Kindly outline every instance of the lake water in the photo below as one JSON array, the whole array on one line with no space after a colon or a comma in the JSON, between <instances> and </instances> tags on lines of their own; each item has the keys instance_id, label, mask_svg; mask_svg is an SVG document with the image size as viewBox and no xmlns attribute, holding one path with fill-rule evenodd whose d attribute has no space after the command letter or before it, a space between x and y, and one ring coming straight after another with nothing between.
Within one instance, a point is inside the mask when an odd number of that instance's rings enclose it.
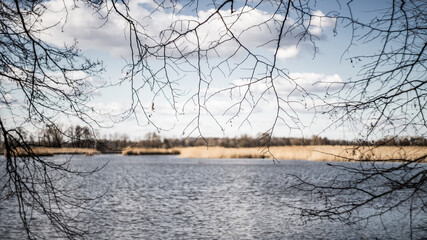
<instances>
[{"instance_id":1,"label":"lake water","mask_svg":"<svg viewBox=\"0 0 427 240\"><path fill-rule=\"evenodd\" d=\"M79 180L84 185L77 190L86 195L96 195L108 190L91 212L84 216L84 225L89 226L92 233L88 235L88 239L365 239L407 239L409 235L408 224L403 216L407 213L394 213L382 221L374 219L366 225L324 221L303 222L291 206L306 204L314 205L320 204L305 194L290 190L286 188L296 182L287 174L295 174L311 181L333 179L339 173L323 162L295 161L282 161L278 164L273 164L272 160L256 159L183 159L173 156L136 156L103 155L94 157L73 156L73 166L83 169L91 169L109 162L105 168L95 174ZM15 205L11 199L7 202L0 202L0 239L25 239ZM51 231L44 222L36 223L36 228L44 238L53 238ZM427 232L419 231L414 233L415 240L427 237ZM421 219L427 220L424 211ZM68 156L57 156L58 160Z\"/></svg>"}]
</instances>

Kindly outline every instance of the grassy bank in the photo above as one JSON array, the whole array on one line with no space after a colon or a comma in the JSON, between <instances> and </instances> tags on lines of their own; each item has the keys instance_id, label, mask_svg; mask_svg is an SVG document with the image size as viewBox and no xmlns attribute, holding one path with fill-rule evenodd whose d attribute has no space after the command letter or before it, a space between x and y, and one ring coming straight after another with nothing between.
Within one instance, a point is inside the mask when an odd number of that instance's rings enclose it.
<instances>
[{"instance_id":1,"label":"grassy bank","mask_svg":"<svg viewBox=\"0 0 427 240\"><path fill-rule=\"evenodd\" d=\"M59 148L39 147L34 147L33 150L34 154L38 155L39 156L50 156L62 154L80 154L89 155L100 154L100 152L94 149L84 148ZM19 156L29 155L21 149L17 150Z\"/></svg>"},{"instance_id":2,"label":"grassy bank","mask_svg":"<svg viewBox=\"0 0 427 240\"><path fill-rule=\"evenodd\" d=\"M263 152L262 149L256 148L234 148L212 147L208 148L204 147L192 147L179 149L180 153L180 157L191 158L273 158L272 153L276 159L295 160L326 161L355 161L364 160L387 161L391 161L412 160L427 155L427 147L394 147L390 146L376 147L337 146L284 146L282 147L270 147L270 153ZM422 162L427 162L425 157Z\"/></svg>"}]
</instances>

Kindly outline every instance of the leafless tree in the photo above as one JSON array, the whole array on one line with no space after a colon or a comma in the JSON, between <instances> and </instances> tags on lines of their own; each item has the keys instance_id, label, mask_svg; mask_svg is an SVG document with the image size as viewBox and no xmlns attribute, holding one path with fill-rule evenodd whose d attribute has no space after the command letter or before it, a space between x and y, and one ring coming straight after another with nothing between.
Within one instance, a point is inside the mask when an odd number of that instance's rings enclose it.
<instances>
[{"instance_id":1,"label":"leafless tree","mask_svg":"<svg viewBox=\"0 0 427 240\"><path fill-rule=\"evenodd\" d=\"M374 53L350 56L349 61L360 69L359 74L344 82L340 90L330 94L339 100L327 103L327 112L333 115L339 124L354 124L359 131L361 140L369 142L385 134L391 134L396 137L414 134L425 137L427 128L426 120L426 62L427 30L426 12L427 4L422 1L391 1L386 9L379 10L374 18L364 20L352 14L352 6L357 1L349 1L347 5L350 15L336 17L344 23L347 23L352 32L352 39L349 45L349 51L355 45L377 42L379 47ZM339 177L330 182L319 184L312 183L298 177L300 184L294 187L310 192L312 196L326 203L321 207L300 209L305 217L319 219L337 219L351 221L368 221L373 218L379 218L393 211L400 211L406 214L410 238L414 238L414 231L425 233L426 215L427 168L425 163L427 155L405 159L390 156L390 161L400 163L374 163L374 156L366 156L366 158L351 158L347 160L359 162L357 166L345 166L338 164L331 164L331 166L343 172L344 176ZM367 205L376 210L370 213L361 213ZM356 148L349 151L361 151L365 153L370 151Z\"/></svg>"},{"instance_id":2,"label":"leafless tree","mask_svg":"<svg viewBox=\"0 0 427 240\"><path fill-rule=\"evenodd\" d=\"M383 131L391 131L397 136L414 133L426 137L425 65L426 29L426 4L422 1L391 1L369 19L358 16L357 7L358 1L337 2L336 7L325 13L317 10L318 1L232 1L151 1L143 17L137 13L142 9L137 1L84 1L64 1L60 15L67 20L68 14L73 8L88 8L107 24L112 17L119 17L126 25L124 33L128 42L129 51L120 82L131 84L130 107L119 120L134 115L140 121L147 121L161 130L152 116L161 100L166 101L177 116L194 109L194 113L183 132L184 136L204 137L203 122L207 119L217 124L218 130L223 131L228 124L251 125L256 111L268 105L274 107L274 111L268 118L270 122L260 142L267 152L270 141L279 126L286 126L290 131L299 130L303 127L297 108L312 109L316 114L327 113L335 120L329 129L339 125L351 125L360 132L360 138L369 141L383 135ZM20 160L30 159L34 163L50 167L48 163L30 154L30 158L20 158L15 154L18 146L31 154L31 147L27 146L15 129L29 125L36 126L41 122L55 126L59 115L77 118L90 125L98 124L91 113L96 111L87 104L95 87L92 80L102 69L102 63L85 58L74 45L59 47L44 40L43 34L53 27L66 27L67 21L48 26L42 21L44 14L51 10L48 1L13 1L0 2L0 54L2 114L1 120L3 140L6 147L6 166L12 166L3 177L7 191L16 195L22 201L21 189L25 189L25 182L19 179ZM420 163L426 156L411 160L395 159L403 163L380 166L366 158L358 167L334 166L352 175L347 179L338 178L324 185L310 183L300 177L299 189L312 192L315 197L327 199L325 206L319 209L301 208L303 216L332 219L347 217L357 212L358 208L386 199L392 199L371 216L379 216L388 211L410 203L411 219L425 215L426 167ZM323 32L328 29L337 36L340 29L348 29L352 35L342 59L348 61L360 70L357 75L343 81L321 81L315 84L325 86L323 94L311 92L304 78L293 75L280 60L286 53L284 46L312 49L312 54L316 56ZM225 122L211 109L220 96L229 96L223 115L227 116ZM356 55L358 45L381 44L377 51ZM333 200L337 197L355 193L360 192L365 198L355 200L348 198L342 203ZM188 80L197 89L188 95L178 84ZM154 31L150 26L160 20L159 16L168 18L169 22ZM218 87L217 78L232 79L240 78L225 87ZM59 231L72 239L76 233L65 224ZM29 226L26 217L26 208L21 208L21 215L25 226ZM247 36L259 31L262 36L254 41ZM367 182L374 184L370 190L362 187ZM52 167L61 171L69 170L61 165ZM30 238L35 236L30 227L26 228ZM58 219L57 223L62 224L64 219Z\"/></svg>"},{"instance_id":3,"label":"leafless tree","mask_svg":"<svg viewBox=\"0 0 427 240\"><path fill-rule=\"evenodd\" d=\"M42 238L44 236L34 230L34 221L44 221L49 223L60 237L73 238L81 238L86 231L79 223L79 216L67 209L86 209L91 207L90 200L95 200L97 196L93 198L80 197L72 191L74 188L60 183L71 177L81 177L97 170L86 172L77 171L70 167L69 161L57 161L36 155L23 133L28 132L34 132L48 124L50 133L63 134L58 124L58 120L61 116L79 119L89 124L95 124L92 117L87 113L91 110L86 104L90 98L90 93L96 89L91 80L102 70L102 62L94 62L84 57L74 45L59 47L47 43L40 38L43 32L51 26L43 26L40 19L47 10L44 1L15 1L0 1L0 98L1 104L0 131L4 146L5 158L1 158L0 165L2 169L0 173L0 199L2 205L7 203L16 204L21 221L29 239Z\"/></svg>"}]
</instances>

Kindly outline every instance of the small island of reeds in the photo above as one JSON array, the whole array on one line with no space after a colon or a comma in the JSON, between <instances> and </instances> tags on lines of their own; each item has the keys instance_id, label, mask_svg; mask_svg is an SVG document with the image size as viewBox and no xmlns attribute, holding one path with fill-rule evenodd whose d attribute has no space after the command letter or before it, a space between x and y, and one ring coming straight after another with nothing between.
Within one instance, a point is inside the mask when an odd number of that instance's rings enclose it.
<instances>
[{"instance_id":1,"label":"small island of reeds","mask_svg":"<svg viewBox=\"0 0 427 240\"><path fill-rule=\"evenodd\" d=\"M161 148L126 148L122 151L122 155L176 155L180 154L180 150L175 148L171 149Z\"/></svg>"}]
</instances>

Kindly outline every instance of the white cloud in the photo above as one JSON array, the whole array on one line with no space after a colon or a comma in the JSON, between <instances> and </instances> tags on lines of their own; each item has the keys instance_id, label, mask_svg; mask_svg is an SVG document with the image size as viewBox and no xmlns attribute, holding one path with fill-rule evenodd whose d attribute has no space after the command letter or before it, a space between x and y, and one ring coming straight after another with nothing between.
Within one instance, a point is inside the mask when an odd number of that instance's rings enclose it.
<instances>
[{"instance_id":1,"label":"white cloud","mask_svg":"<svg viewBox=\"0 0 427 240\"><path fill-rule=\"evenodd\" d=\"M101 18L105 13L105 9L101 9L99 14L95 12L92 9L85 7L82 3L76 2L77 7L74 7L74 1L68 0L53 0L46 3L48 10L42 17L41 27L47 27L54 26L44 31L41 37L48 42L60 46L64 44L71 45L76 40L78 43L78 47L84 50L89 49L94 49L109 52L113 55L120 57L129 53L127 42L125 38L125 22L119 16L111 14L107 20Z\"/></svg>"},{"instance_id":2,"label":"white cloud","mask_svg":"<svg viewBox=\"0 0 427 240\"><path fill-rule=\"evenodd\" d=\"M342 81L341 77L337 74L328 75L323 73L297 72L294 72L289 74L289 78L278 78L274 80L274 85L276 90L281 94L288 94L297 87L299 89L304 89L306 92L316 94L322 93L326 93L326 91L333 91L341 89L343 81ZM260 94L265 91L269 87L271 87L271 82L267 79L256 83L252 83L250 87L253 94ZM232 82L236 86L245 86L250 82L247 80L243 80L239 79ZM241 89L246 89L245 87Z\"/></svg>"},{"instance_id":3,"label":"white cloud","mask_svg":"<svg viewBox=\"0 0 427 240\"><path fill-rule=\"evenodd\" d=\"M300 73L297 72L289 74L290 78L294 80L297 84L303 88L308 92L315 93L320 93L328 91L333 91L337 90L341 88L343 82L341 78L338 74L328 75L321 73Z\"/></svg>"},{"instance_id":4,"label":"white cloud","mask_svg":"<svg viewBox=\"0 0 427 240\"><path fill-rule=\"evenodd\" d=\"M81 49L95 49L108 52L117 57L124 57L129 56L129 45L128 26L121 16L112 12L106 20L100 17L107 15L107 10L112 7L110 2L97 13L80 3L70 0L52 0L45 3L48 9L42 17L41 27L53 26L41 36L47 41L61 46L64 42L71 45L76 38ZM141 0L137 1L130 1L129 14L141 24L138 26L143 44L152 45L156 43L165 42L208 18L215 11L212 9L198 12L198 17L190 15L177 15L164 10L151 12L148 10L156 5L150 0ZM233 14L228 10L219 11L228 27L239 40L248 48L254 51L265 49L275 49L275 41L270 41L278 38L277 37L283 16L247 7L238 9ZM229 55L236 49L238 43L231 41L225 41L231 36L219 16L215 16L197 31L200 41L201 47L206 49L215 45L220 41L223 45L218 50L221 57ZM279 54L280 59L292 58L297 56L300 52L296 46L298 39L290 32L283 38ZM309 31L317 36L321 36L323 28L332 26L335 21L329 18L325 18L321 11L315 11L314 14L318 16L312 18ZM188 52L195 48L197 43L195 32L192 32L177 42L177 46L181 51ZM175 48L170 48L168 54L172 55L177 53ZM121 11L125 12L121 4L116 4ZM294 23L289 18L287 27ZM168 29L173 31L163 31Z\"/></svg>"},{"instance_id":5,"label":"white cloud","mask_svg":"<svg viewBox=\"0 0 427 240\"><path fill-rule=\"evenodd\" d=\"M322 11L318 10L311 13L314 15L309 22L305 23L308 25L309 24L310 25L309 30L310 33L318 37L321 37L324 29L330 27L334 26L336 22L336 18L326 17L325 15Z\"/></svg>"},{"instance_id":6,"label":"white cloud","mask_svg":"<svg viewBox=\"0 0 427 240\"><path fill-rule=\"evenodd\" d=\"M283 47L279 49L277 53L277 57L280 59L286 59L293 58L297 57L300 51L300 50L296 45L292 45L288 47Z\"/></svg>"},{"instance_id":7,"label":"white cloud","mask_svg":"<svg viewBox=\"0 0 427 240\"><path fill-rule=\"evenodd\" d=\"M107 103L97 102L95 103L93 103L89 104L89 107L91 107L96 111L101 114L112 114L110 115L120 114L128 110L129 108L128 104L121 103L119 102L111 102Z\"/></svg>"}]
</instances>

